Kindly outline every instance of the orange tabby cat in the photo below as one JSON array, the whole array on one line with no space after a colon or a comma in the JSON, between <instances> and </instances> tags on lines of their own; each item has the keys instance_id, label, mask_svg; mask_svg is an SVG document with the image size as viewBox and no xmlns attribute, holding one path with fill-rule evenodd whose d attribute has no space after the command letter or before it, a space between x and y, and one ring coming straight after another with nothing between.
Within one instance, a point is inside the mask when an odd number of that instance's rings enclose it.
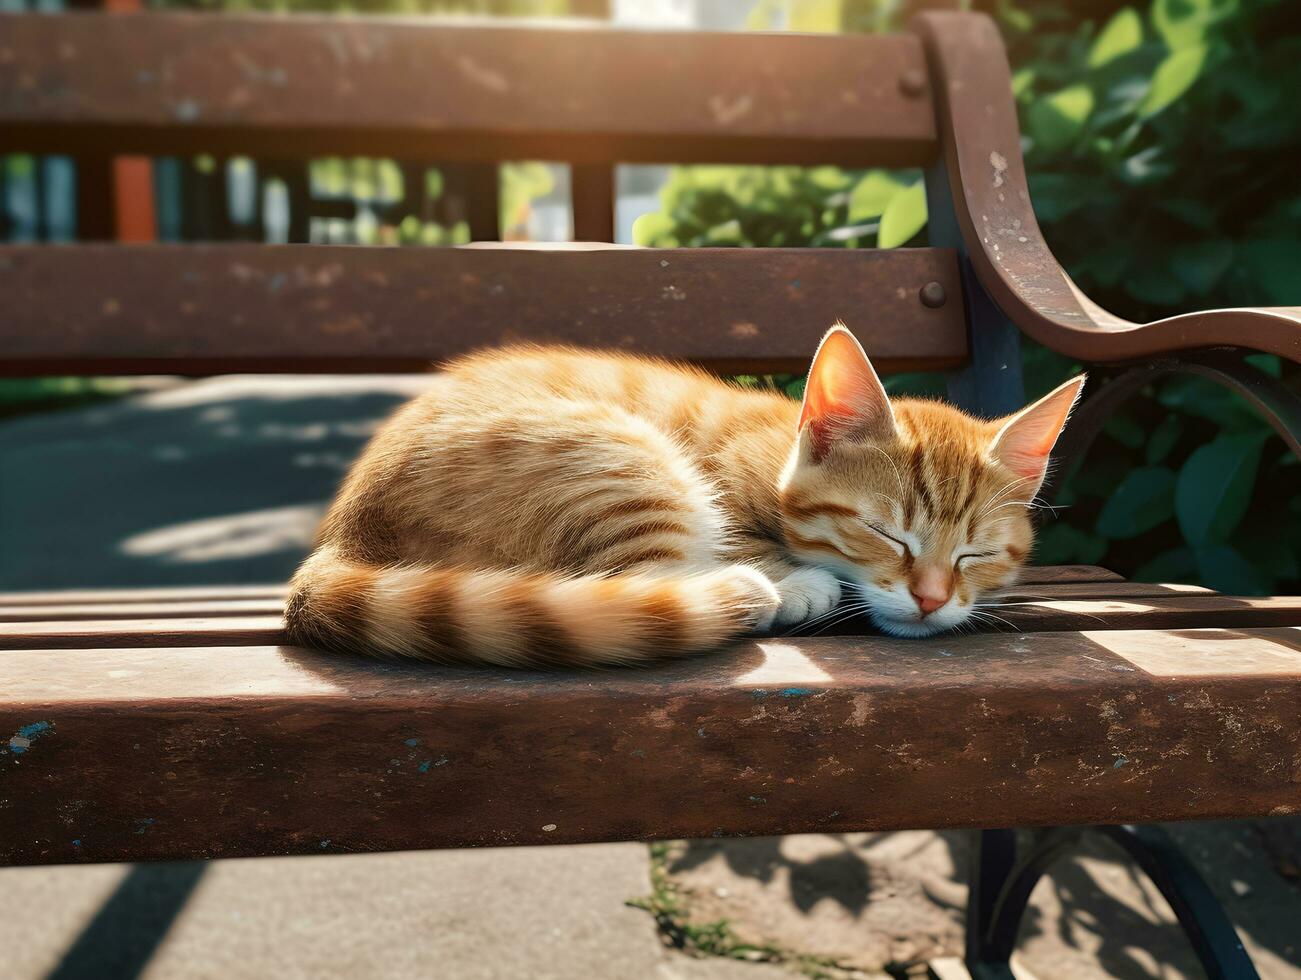
<instances>
[{"instance_id":1,"label":"orange tabby cat","mask_svg":"<svg viewBox=\"0 0 1301 980\"><path fill-rule=\"evenodd\" d=\"M1008 420L980 421L937 402L889 398L858 342L839 324L827 334L814 357L802 406L774 392L734 387L693 368L633 356L548 347L518 347L460 359L382 428L353 469L323 524L317 549L296 574L286 614L293 641L381 655L508 665L613 664L704 651L746 631L798 623L828 614L847 593L886 633L922 637L966 621L980 597L1011 582L1032 545L1028 506L1043 480L1048 457L1085 380L1076 377Z\"/></svg>"}]
</instances>

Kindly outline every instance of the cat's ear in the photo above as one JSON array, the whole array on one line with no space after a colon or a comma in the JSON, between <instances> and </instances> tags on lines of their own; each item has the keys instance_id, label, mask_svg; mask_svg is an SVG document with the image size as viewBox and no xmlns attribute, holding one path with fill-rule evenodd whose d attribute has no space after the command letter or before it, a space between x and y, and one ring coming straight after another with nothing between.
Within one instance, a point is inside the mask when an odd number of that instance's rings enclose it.
<instances>
[{"instance_id":1,"label":"cat's ear","mask_svg":"<svg viewBox=\"0 0 1301 980\"><path fill-rule=\"evenodd\" d=\"M888 396L860 344L843 324L837 323L824 337L814 357L806 385L799 427L800 436L809 438L812 458L816 461L825 456L834 442L844 438L864 439L889 437L894 431L895 422Z\"/></svg>"},{"instance_id":2,"label":"cat's ear","mask_svg":"<svg viewBox=\"0 0 1301 980\"><path fill-rule=\"evenodd\" d=\"M1081 375L1066 382L1051 392L1006 420L991 443L990 456L1011 470L1022 482L1026 496L1033 496L1043 482L1050 454L1085 384L1086 376Z\"/></svg>"}]
</instances>

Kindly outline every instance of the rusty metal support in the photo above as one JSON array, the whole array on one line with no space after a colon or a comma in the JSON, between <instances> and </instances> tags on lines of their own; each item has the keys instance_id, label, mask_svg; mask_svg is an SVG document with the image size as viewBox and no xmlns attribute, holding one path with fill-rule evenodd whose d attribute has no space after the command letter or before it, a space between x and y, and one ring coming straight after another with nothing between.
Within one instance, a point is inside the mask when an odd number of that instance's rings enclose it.
<instances>
[{"instance_id":1,"label":"rusty metal support","mask_svg":"<svg viewBox=\"0 0 1301 980\"><path fill-rule=\"evenodd\" d=\"M1120 847L1158 888L1171 907L1210 980L1257 980L1257 973L1227 915L1198 872L1164 831L1152 825L1134 826L1103 825L1091 827L1070 827L1028 832L1035 836L1028 847L1018 847L1017 832L1007 829L976 831L972 857L966 943L967 967L975 980L1004 980L1012 976L1009 963L1033 889L1050 867L1076 846L1085 833L1099 834Z\"/></svg>"},{"instance_id":2,"label":"rusty metal support","mask_svg":"<svg viewBox=\"0 0 1301 980\"><path fill-rule=\"evenodd\" d=\"M1294 387L1256 367L1247 360L1250 351L1230 349L1212 349L1135 365L1112 377L1086 396L1074 413L1054 452L1058 464L1041 491L1042 499L1051 502L1062 487L1061 480L1084 457L1109 420L1123 404L1153 382L1172 375L1183 374L1204 378L1236 393L1271 426L1294 454L1301 456L1301 396Z\"/></svg>"}]
</instances>

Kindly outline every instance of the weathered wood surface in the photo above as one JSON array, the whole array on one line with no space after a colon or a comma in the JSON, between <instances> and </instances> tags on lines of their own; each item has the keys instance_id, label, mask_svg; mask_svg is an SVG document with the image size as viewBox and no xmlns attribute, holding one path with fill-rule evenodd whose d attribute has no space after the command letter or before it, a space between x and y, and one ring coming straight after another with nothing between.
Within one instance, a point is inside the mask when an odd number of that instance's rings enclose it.
<instances>
[{"instance_id":1,"label":"weathered wood surface","mask_svg":"<svg viewBox=\"0 0 1301 980\"><path fill-rule=\"evenodd\" d=\"M92 644L99 647L234 646L279 644L285 642L280 605L271 599L250 610L225 607L168 611L139 606L96 617L94 609L59 619L0 616L0 649L70 649ZM985 615L975 625L984 630L1031 633L1083 630L1231 627L1301 626L1301 597L1231 597L1216 595L1177 594L1164 596L1025 600L1008 602L984 610ZM812 633L868 637L876 632L867 618L855 617L829 625L809 627ZM793 635L803 635L807 630L797 629Z\"/></svg>"},{"instance_id":2,"label":"weathered wood surface","mask_svg":"<svg viewBox=\"0 0 1301 980\"><path fill-rule=\"evenodd\" d=\"M1115 572L1098 566L1082 565L1057 565L1053 566L1031 566L1022 570L1020 580L1023 584L1040 583L1051 583L1123 581L1123 577Z\"/></svg>"},{"instance_id":3,"label":"weathered wood surface","mask_svg":"<svg viewBox=\"0 0 1301 980\"><path fill-rule=\"evenodd\" d=\"M285 582L248 585L149 587L82 589L39 590L0 593L0 607L97 603L107 604L126 603L161 603L220 600L258 599L272 597L284 598L288 592L288 586Z\"/></svg>"},{"instance_id":4,"label":"weathered wood surface","mask_svg":"<svg viewBox=\"0 0 1301 980\"><path fill-rule=\"evenodd\" d=\"M16 606L88 604L200 602L249 599L284 598L289 587L281 582L249 585L112 588L0 592L0 608ZM1104 582L1125 583L1121 575L1099 566L1063 565L1059 566L1031 566L1022 571L1022 585ZM1191 587L1177 586L1182 590Z\"/></svg>"},{"instance_id":5,"label":"weathered wood surface","mask_svg":"<svg viewBox=\"0 0 1301 980\"><path fill-rule=\"evenodd\" d=\"M282 613L284 590L278 589L265 596L248 598L229 598L206 596L160 600L144 598L153 590L140 590L140 596L124 595L121 601L100 602L89 599L79 602L22 604L5 601L8 597L0 594L0 623L155 618L193 618L272 616ZM1005 603L1029 604L1059 600L1086 600L1095 603L1104 600L1128 600L1212 595L1211 590L1190 586L1150 585L1122 582L1023 584L998 597ZM1269 599L1261 608L1276 606L1280 600Z\"/></svg>"},{"instance_id":6,"label":"weathered wood surface","mask_svg":"<svg viewBox=\"0 0 1301 980\"><path fill-rule=\"evenodd\" d=\"M1179 584L1156 584L1125 581L1118 579L1113 581L1068 581L1040 583L1026 581L997 592L994 597L1001 602L1021 602L1048 599L1091 599L1196 595L1213 595L1213 591L1205 587Z\"/></svg>"},{"instance_id":7,"label":"weathered wood surface","mask_svg":"<svg viewBox=\"0 0 1301 980\"><path fill-rule=\"evenodd\" d=\"M376 663L282 647L33 650L0 653L0 815L0 865L212 857L949 826L1053 825L1247 817L1301 812L1301 637L1296 629L1201 630L971 635L923 641L841 637L748 641L710 656L638 670L533 674Z\"/></svg>"},{"instance_id":8,"label":"weathered wood surface","mask_svg":"<svg viewBox=\"0 0 1301 980\"><path fill-rule=\"evenodd\" d=\"M232 244L165 246L0 246L0 292L7 300L0 326L0 374L152 373L213 374L229 371L345 371L414 370L479 347L526 340L608 347L698 361L725 371L804 371L822 333L838 318L853 327L882 371L954 366L967 356L967 336L954 253L944 250L547 248L372 248ZM922 304L918 291L934 280L953 298L936 310Z\"/></svg>"},{"instance_id":9,"label":"weathered wood surface","mask_svg":"<svg viewBox=\"0 0 1301 980\"><path fill-rule=\"evenodd\" d=\"M926 87L905 90L904 77L926 72L920 43L911 36L760 35L431 24L380 18L272 17L152 12L146 15L0 15L0 151L244 154L263 156L353 154L429 160L549 159L585 162L718 162L922 165L935 155L935 117Z\"/></svg>"},{"instance_id":10,"label":"weathered wood surface","mask_svg":"<svg viewBox=\"0 0 1301 980\"><path fill-rule=\"evenodd\" d=\"M926 46L937 93L940 138L958 222L979 280L1004 312L1021 330L1050 348L1085 361L1124 361L1205 347L1240 346L1301 360L1301 307L1222 309L1182 314L1147 323L1133 323L1100 308L1079 291L1048 248L1033 210L1021 150L1021 138L1006 51L995 22L981 13L932 11L919 14L912 23Z\"/></svg>"},{"instance_id":11,"label":"weathered wood surface","mask_svg":"<svg viewBox=\"0 0 1301 980\"><path fill-rule=\"evenodd\" d=\"M231 616L274 616L282 613L285 604L282 597L273 596L262 598L222 599L208 599L188 601L150 602L130 601L111 603L90 602L70 604L0 605L0 623L16 623L40 621L52 622L59 621L134 619L145 617L156 619L201 619Z\"/></svg>"},{"instance_id":12,"label":"weathered wood surface","mask_svg":"<svg viewBox=\"0 0 1301 980\"><path fill-rule=\"evenodd\" d=\"M0 622L0 650L32 648L65 649L92 645L102 647L215 646L225 647L280 643L284 641L282 615L276 614L259 616L225 616L208 618L160 617L114 619L24 622Z\"/></svg>"}]
</instances>

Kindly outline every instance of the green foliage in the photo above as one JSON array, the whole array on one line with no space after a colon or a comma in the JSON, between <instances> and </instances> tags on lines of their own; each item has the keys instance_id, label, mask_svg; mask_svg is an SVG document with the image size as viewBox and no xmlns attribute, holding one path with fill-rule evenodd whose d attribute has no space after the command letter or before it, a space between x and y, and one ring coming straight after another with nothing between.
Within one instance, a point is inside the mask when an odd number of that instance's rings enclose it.
<instances>
[{"instance_id":1,"label":"green foliage","mask_svg":"<svg viewBox=\"0 0 1301 980\"><path fill-rule=\"evenodd\" d=\"M1227 541L1244 516L1250 502L1261 455L1261 439L1254 434L1245 436L1222 436L1196 449L1187 459L1180 471L1176 488L1175 503L1178 522L1185 539L1196 546Z\"/></svg>"},{"instance_id":2,"label":"green foliage","mask_svg":"<svg viewBox=\"0 0 1301 980\"><path fill-rule=\"evenodd\" d=\"M1163 0L1121 9L1100 27L1078 21L1063 3L1029 0L1002 22L1015 66L1032 196L1050 245L1084 291L1105 306L1132 318L1148 319L1180 309L1297 301L1296 267L1301 255L1301 197L1294 178L1296 149L1301 148L1301 101L1286 94L1301 91L1301 35L1275 26L1289 15L1279 0Z\"/></svg>"},{"instance_id":3,"label":"green foliage","mask_svg":"<svg viewBox=\"0 0 1301 980\"><path fill-rule=\"evenodd\" d=\"M898 246L918 238L926 219L924 190L915 171L898 173L877 169L857 174L830 167L693 166L675 168L661 193L661 210L638 217L632 232L638 245L660 247L699 246Z\"/></svg>"},{"instance_id":4,"label":"green foliage","mask_svg":"<svg viewBox=\"0 0 1301 980\"><path fill-rule=\"evenodd\" d=\"M1176 474L1166 467L1141 467L1129 471L1107 499L1097 521L1097 532L1104 537L1114 539L1132 538L1168 520L1174 512Z\"/></svg>"},{"instance_id":5,"label":"green foliage","mask_svg":"<svg viewBox=\"0 0 1301 980\"><path fill-rule=\"evenodd\" d=\"M900 247L918 235L927 223L927 210L924 184L919 180L891 197L885 208L879 225L877 246L882 249Z\"/></svg>"},{"instance_id":6,"label":"green foliage","mask_svg":"<svg viewBox=\"0 0 1301 980\"><path fill-rule=\"evenodd\" d=\"M1124 315L1143 320L1204 307L1301 303L1301 198L1295 180L1295 152L1301 148L1301 102L1286 93L1301 91L1301 38L1278 25L1287 17L1284 5L1270 0L1160 0L1121 9L1102 25L1080 24L1061 4L1031 0L1001 22L1015 67L1032 196L1047 239L1074 279L1092 298ZM1039 558L1046 561L1100 561L1142 580L1193 581L1226 591L1250 593L1297 588L1301 478L1286 448L1237 396L1199 378L1176 378L1145 389L1108 428L1088 459L1067 481L1061 500L1071 506L1040 537ZM1283 368L1276 357L1259 363L1277 377Z\"/></svg>"},{"instance_id":7,"label":"green foliage","mask_svg":"<svg viewBox=\"0 0 1301 980\"><path fill-rule=\"evenodd\" d=\"M551 172L545 164L537 162L507 162L500 166L500 225L503 231L527 225L528 212L532 201L551 193L554 188L554 180Z\"/></svg>"},{"instance_id":8,"label":"green foliage","mask_svg":"<svg viewBox=\"0 0 1301 980\"><path fill-rule=\"evenodd\" d=\"M1141 19L1133 8L1126 8L1117 13L1100 33L1089 49L1087 64L1090 69L1097 69L1134 50L1141 45L1143 38L1143 28Z\"/></svg>"},{"instance_id":9,"label":"green foliage","mask_svg":"<svg viewBox=\"0 0 1301 980\"><path fill-rule=\"evenodd\" d=\"M115 398L134 390L136 385L131 379L121 378L42 377L6 379L0 385L0 418L83 405L102 400Z\"/></svg>"}]
</instances>

